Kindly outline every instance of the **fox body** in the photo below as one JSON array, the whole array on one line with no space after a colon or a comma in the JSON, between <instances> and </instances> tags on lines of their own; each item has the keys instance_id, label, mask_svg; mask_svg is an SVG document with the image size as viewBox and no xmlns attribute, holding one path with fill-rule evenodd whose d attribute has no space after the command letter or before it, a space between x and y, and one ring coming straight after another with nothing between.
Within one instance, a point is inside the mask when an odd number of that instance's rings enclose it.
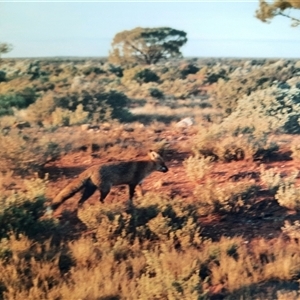
<instances>
[{"instance_id":1,"label":"fox body","mask_svg":"<svg viewBox=\"0 0 300 300\"><path fill-rule=\"evenodd\" d=\"M52 209L56 209L58 207L66 200L71 197L79 191L83 189L83 193L81 198L78 205L82 205L89 197L93 195L97 188L100 190L100 200L102 203L108 194L112 186L127 184L129 187L129 199L131 202L135 192L136 186L141 184L144 179L154 171L167 172L168 169L160 155L154 151L150 151L149 154L150 159L146 160L130 161L111 163L100 165L95 165L89 168L80 174L78 178L65 187L54 199L52 203Z\"/></svg>"}]
</instances>

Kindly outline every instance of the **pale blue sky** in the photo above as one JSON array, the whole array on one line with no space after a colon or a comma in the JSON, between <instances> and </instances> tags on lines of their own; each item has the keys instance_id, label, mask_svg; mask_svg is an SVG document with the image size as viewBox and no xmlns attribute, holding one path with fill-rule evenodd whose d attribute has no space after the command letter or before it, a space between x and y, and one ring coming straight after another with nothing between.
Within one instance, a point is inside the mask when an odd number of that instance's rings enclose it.
<instances>
[{"instance_id":1,"label":"pale blue sky","mask_svg":"<svg viewBox=\"0 0 300 300\"><path fill-rule=\"evenodd\" d=\"M203 57L286 57L300 58L300 28L291 28L289 20L282 17L277 17L269 24L263 23L254 17L255 11L258 6L258 1L210 1L184 2L174 1L164 2L160 1L120 2L45 2L41 1L33 2L20 1L16 2L5 2L0 0L0 42L7 42L13 44L14 49L3 57L32 57L55 56L108 56L111 41L116 33L138 27L153 27L166 26L186 31L188 35L188 42L182 49L184 56Z\"/></svg>"}]
</instances>

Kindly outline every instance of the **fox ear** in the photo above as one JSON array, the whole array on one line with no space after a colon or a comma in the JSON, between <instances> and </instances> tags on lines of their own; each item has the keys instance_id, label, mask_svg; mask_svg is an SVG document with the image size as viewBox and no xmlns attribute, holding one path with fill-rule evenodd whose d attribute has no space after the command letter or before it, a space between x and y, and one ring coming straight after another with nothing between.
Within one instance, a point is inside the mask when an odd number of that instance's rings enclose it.
<instances>
[{"instance_id":1,"label":"fox ear","mask_svg":"<svg viewBox=\"0 0 300 300\"><path fill-rule=\"evenodd\" d=\"M149 150L148 154L151 159L152 160L156 160L160 157L159 154L152 150Z\"/></svg>"}]
</instances>

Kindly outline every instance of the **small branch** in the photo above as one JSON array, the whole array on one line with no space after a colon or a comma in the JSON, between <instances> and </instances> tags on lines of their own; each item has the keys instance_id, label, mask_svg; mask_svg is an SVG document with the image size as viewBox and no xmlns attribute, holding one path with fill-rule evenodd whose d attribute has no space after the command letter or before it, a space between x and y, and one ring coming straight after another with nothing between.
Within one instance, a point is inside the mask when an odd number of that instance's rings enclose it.
<instances>
[{"instance_id":1,"label":"small branch","mask_svg":"<svg viewBox=\"0 0 300 300\"><path fill-rule=\"evenodd\" d=\"M278 12L277 15L280 15L286 17L299 24L300 24L300 19L295 18L288 15L282 12Z\"/></svg>"},{"instance_id":2,"label":"small branch","mask_svg":"<svg viewBox=\"0 0 300 300\"><path fill-rule=\"evenodd\" d=\"M139 49L139 48L135 46L131 43L128 41L126 42L135 50L142 55L145 59L146 61L147 59L147 54L146 54Z\"/></svg>"}]
</instances>

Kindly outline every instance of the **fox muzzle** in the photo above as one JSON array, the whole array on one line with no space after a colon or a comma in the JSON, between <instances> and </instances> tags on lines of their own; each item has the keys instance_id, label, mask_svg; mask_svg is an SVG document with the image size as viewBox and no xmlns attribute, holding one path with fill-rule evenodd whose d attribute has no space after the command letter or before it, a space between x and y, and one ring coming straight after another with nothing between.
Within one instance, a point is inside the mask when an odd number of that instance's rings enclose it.
<instances>
[{"instance_id":1,"label":"fox muzzle","mask_svg":"<svg viewBox=\"0 0 300 300\"><path fill-rule=\"evenodd\" d=\"M162 166L159 171L163 172L165 172L163 173L168 172L168 168L166 166Z\"/></svg>"}]
</instances>

